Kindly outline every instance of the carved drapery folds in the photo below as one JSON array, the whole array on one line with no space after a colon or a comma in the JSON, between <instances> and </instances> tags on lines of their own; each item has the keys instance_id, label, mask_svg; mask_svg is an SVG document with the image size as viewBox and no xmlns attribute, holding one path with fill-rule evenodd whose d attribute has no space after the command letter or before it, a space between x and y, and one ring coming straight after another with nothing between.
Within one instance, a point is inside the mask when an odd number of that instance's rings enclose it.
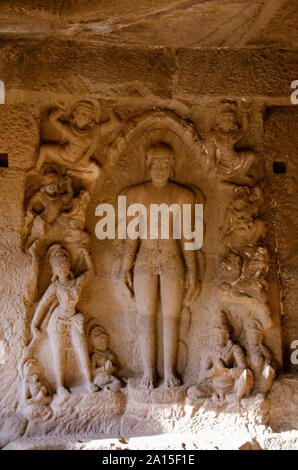
<instances>
[{"instance_id":1,"label":"carved drapery folds","mask_svg":"<svg viewBox=\"0 0 298 470\"><path fill-rule=\"evenodd\" d=\"M109 121L102 124L99 101L84 97L67 108L61 104L48 110L48 128L60 136L60 140L41 141L35 165L28 174L25 198L24 251L33 256L43 274L31 325L31 337L21 365L23 385L22 400L24 406L48 406L56 394L66 400L75 388L80 393L116 393L128 384L143 389L151 389L162 386L171 389L192 385L188 397L216 397L223 401L228 394L240 399L253 393L266 394L270 389L278 367L266 342L266 333L273 325L269 302L266 278L269 268L269 253L264 243L265 225L262 219L262 159L250 150L239 150L239 142L249 126L249 107L246 102L226 99L219 103L215 121L207 132L201 134L197 124L180 116L176 108L147 110L121 120L114 111L109 111ZM105 179L113 181L104 197L112 199L119 195L126 195L127 206L135 203L143 204L149 212L150 204L177 204L182 211L183 204L190 205L194 214L195 204L204 204L204 244L198 251L184 250L185 239L176 240L171 232L169 238L114 240L112 247L111 279L118 284L114 286L114 297L123 292L122 302L135 310L136 328L127 339L135 345L139 361L138 374L143 376L134 382L120 374L123 361L132 362L137 358L120 357L118 361L109 346L109 338L120 337L120 319L112 332L98 318L102 307L99 296L91 312L80 311L80 299L88 288L87 277L99 290L101 279L94 276L93 262L99 253L90 249L94 235L86 230L88 206L94 197L100 200L99 189ZM191 366L196 327L207 332L205 345L200 348L200 366L188 381L187 371ZM67 378L67 364L71 358L77 363L73 379ZM105 144L105 165L101 167L96 158ZM51 357L52 367L48 372L45 356ZM208 313L208 321L200 313L205 309Z\"/></svg>"}]
</instances>

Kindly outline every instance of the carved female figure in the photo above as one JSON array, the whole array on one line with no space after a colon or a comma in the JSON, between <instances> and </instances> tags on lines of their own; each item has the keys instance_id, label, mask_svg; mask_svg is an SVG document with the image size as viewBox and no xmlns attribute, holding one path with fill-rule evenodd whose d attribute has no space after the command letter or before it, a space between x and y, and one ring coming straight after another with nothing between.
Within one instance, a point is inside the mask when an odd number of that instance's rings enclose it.
<instances>
[{"instance_id":1,"label":"carved female figure","mask_svg":"<svg viewBox=\"0 0 298 470\"><path fill-rule=\"evenodd\" d=\"M76 308L87 272L75 277L71 270L70 258L68 252L59 245L55 243L49 250L49 259L53 274L52 278L52 282L44 294L37 307L32 323L33 341L36 338L41 327L48 321L47 329L53 356L54 368L56 379L56 392L66 397L70 392L64 387L64 380L66 360L65 339L65 335L70 335L72 340L73 348L78 357L85 380L86 388L91 392L99 390L91 381L91 376L88 349L83 327L83 315L77 312ZM89 272L92 268L87 253L86 260L89 261Z\"/></svg>"}]
</instances>

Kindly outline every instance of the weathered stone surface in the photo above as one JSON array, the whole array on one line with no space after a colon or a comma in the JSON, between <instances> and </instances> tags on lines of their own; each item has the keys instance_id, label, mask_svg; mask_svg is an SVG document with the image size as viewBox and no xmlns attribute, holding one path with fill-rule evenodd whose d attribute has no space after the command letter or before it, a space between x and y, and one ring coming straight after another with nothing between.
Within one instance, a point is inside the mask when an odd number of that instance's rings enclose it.
<instances>
[{"instance_id":1,"label":"weathered stone surface","mask_svg":"<svg viewBox=\"0 0 298 470\"><path fill-rule=\"evenodd\" d=\"M271 0L267 1L241 0L208 1L204 0L144 0L140 2L136 0L117 0L98 4L97 0L92 0L87 3L80 0L55 2L50 0L37 3L33 0L27 1L25 10L20 0L2 0L0 8L0 14L3 18L0 32L5 36L20 34L49 35L54 34L66 37L76 34L85 39L97 40L101 42L178 47L260 47L264 46L277 47L297 46L297 34L296 30L297 10L295 0Z\"/></svg>"},{"instance_id":2,"label":"weathered stone surface","mask_svg":"<svg viewBox=\"0 0 298 470\"><path fill-rule=\"evenodd\" d=\"M110 2L100 12L96 1L83 8L82 2L43 2L43 11L32 2L24 10L17 1L1 3L0 79L5 83L5 104L0 106L0 272L0 395L1 445L9 449L105 449L160 449L257 449L294 448L297 444L297 367L292 354L298 331L295 303L297 286L296 233L296 109L290 100L292 79L298 78L297 39L293 31L293 5L291 1L159 2ZM160 221L151 217L151 209L161 204L177 212L165 233L154 232ZM186 207L196 216L191 235L176 224ZM125 196L124 216L119 208ZM129 236L120 234L129 227Z\"/></svg>"}]
</instances>

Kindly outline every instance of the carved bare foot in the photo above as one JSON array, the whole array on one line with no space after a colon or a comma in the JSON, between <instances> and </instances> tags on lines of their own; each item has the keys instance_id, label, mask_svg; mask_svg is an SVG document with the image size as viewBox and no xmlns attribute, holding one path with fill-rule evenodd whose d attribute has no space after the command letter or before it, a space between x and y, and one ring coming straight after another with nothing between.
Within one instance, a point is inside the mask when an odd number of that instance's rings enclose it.
<instances>
[{"instance_id":1,"label":"carved bare foot","mask_svg":"<svg viewBox=\"0 0 298 470\"><path fill-rule=\"evenodd\" d=\"M153 373L151 372L144 372L143 376L140 383L141 387L148 389L153 389L155 384L155 378Z\"/></svg>"},{"instance_id":2,"label":"carved bare foot","mask_svg":"<svg viewBox=\"0 0 298 470\"><path fill-rule=\"evenodd\" d=\"M91 382L90 381L87 385L87 391L91 393L97 392L99 391L99 387L93 383Z\"/></svg>"},{"instance_id":3,"label":"carved bare foot","mask_svg":"<svg viewBox=\"0 0 298 470\"><path fill-rule=\"evenodd\" d=\"M164 380L164 384L166 388L172 388L177 387L181 385L181 383L179 379L173 372L170 372L166 374Z\"/></svg>"},{"instance_id":4,"label":"carved bare foot","mask_svg":"<svg viewBox=\"0 0 298 470\"><path fill-rule=\"evenodd\" d=\"M57 395L61 398L68 398L71 394L69 390L63 386L58 386L57 389Z\"/></svg>"}]
</instances>

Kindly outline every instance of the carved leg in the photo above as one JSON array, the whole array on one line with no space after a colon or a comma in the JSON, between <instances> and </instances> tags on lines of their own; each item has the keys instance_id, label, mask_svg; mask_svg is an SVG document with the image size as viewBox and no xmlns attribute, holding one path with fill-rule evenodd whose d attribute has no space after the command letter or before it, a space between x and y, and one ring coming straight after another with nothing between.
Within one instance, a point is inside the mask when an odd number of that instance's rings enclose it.
<instances>
[{"instance_id":1,"label":"carved leg","mask_svg":"<svg viewBox=\"0 0 298 470\"><path fill-rule=\"evenodd\" d=\"M140 345L144 371L141 385L146 388L150 389L154 387L156 376L156 334L155 327L157 303L158 283L158 276L145 276L134 276L134 286L136 305L139 316L139 343Z\"/></svg>"},{"instance_id":2,"label":"carved leg","mask_svg":"<svg viewBox=\"0 0 298 470\"><path fill-rule=\"evenodd\" d=\"M71 331L73 346L78 356L81 365L81 369L83 374L85 378L87 388L90 393L98 391L98 387L93 383L92 384L90 365L88 350L87 342L83 331L80 331L76 325L71 325Z\"/></svg>"},{"instance_id":3,"label":"carved leg","mask_svg":"<svg viewBox=\"0 0 298 470\"><path fill-rule=\"evenodd\" d=\"M31 229L31 231L26 240L24 246L25 251L28 251L30 248L33 252L35 247L39 240L40 240L44 237L47 230L48 230L49 224L39 215L37 215L34 220Z\"/></svg>"},{"instance_id":4,"label":"carved leg","mask_svg":"<svg viewBox=\"0 0 298 470\"><path fill-rule=\"evenodd\" d=\"M66 328L66 325L59 324L59 328L62 334L57 331L57 319L52 319L49 323L48 333L53 356L54 369L56 380L56 390L59 395L67 396L71 393L64 387L65 366L66 362L65 339L63 334Z\"/></svg>"},{"instance_id":5,"label":"carved leg","mask_svg":"<svg viewBox=\"0 0 298 470\"><path fill-rule=\"evenodd\" d=\"M176 373L177 357L178 353L179 331L180 317L184 292L184 279L174 278L170 278L166 276L161 276L160 282L161 300L161 306L163 321L164 372L164 385L169 388L181 385Z\"/></svg>"},{"instance_id":6,"label":"carved leg","mask_svg":"<svg viewBox=\"0 0 298 470\"><path fill-rule=\"evenodd\" d=\"M40 170L44 163L48 163L52 162L56 163L61 164L61 158L59 154L59 150L63 149L63 145L51 144L45 144L40 147L40 149L36 164L36 170Z\"/></svg>"},{"instance_id":7,"label":"carved leg","mask_svg":"<svg viewBox=\"0 0 298 470\"><path fill-rule=\"evenodd\" d=\"M101 173L101 169L97 163L90 161L92 162L89 162L84 166L76 168L71 168L67 170L67 174L71 176L71 177L75 177L79 178L82 182L85 188L90 192L92 192L95 184Z\"/></svg>"}]
</instances>

